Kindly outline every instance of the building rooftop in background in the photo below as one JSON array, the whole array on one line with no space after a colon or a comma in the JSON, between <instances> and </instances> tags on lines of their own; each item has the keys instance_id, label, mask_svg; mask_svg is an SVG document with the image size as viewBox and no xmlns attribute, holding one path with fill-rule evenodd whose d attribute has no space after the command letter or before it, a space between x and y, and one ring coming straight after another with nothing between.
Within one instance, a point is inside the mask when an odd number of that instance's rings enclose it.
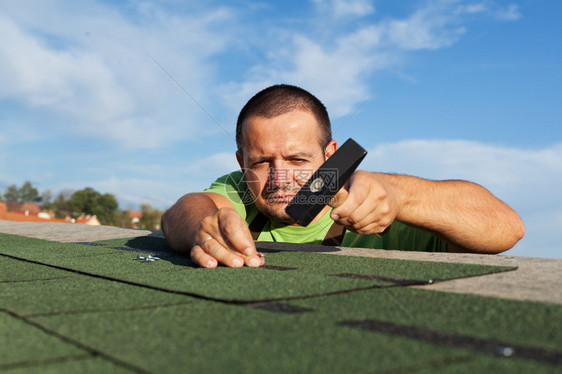
<instances>
[{"instance_id":1,"label":"building rooftop in background","mask_svg":"<svg viewBox=\"0 0 562 374\"><path fill-rule=\"evenodd\" d=\"M97 219L96 215L88 215L82 214L82 215L75 219L73 223L85 224L99 226L101 225L100 221Z\"/></svg>"},{"instance_id":2,"label":"building rooftop in background","mask_svg":"<svg viewBox=\"0 0 562 374\"><path fill-rule=\"evenodd\" d=\"M134 210L128 209L130 210L126 210L126 213L129 218L131 221L131 228L138 228L138 224L142 218L143 216L143 212L138 210Z\"/></svg>"},{"instance_id":3,"label":"building rooftop in background","mask_svg":"<svg viewBox=\"0 0 562 374\"><path fill-rule=\"evenodd\" d=\"M55 218L53 213L48 211L42 211L40 206L38 204L23 202L25 203L13 202L8 202L0 201L0 220L23 222L46 222L69 223L75 223L93 225L100 225L99 221L95 215L82 215L76 219L68 217L64 219Z\"/></svg>"}]
</instances>

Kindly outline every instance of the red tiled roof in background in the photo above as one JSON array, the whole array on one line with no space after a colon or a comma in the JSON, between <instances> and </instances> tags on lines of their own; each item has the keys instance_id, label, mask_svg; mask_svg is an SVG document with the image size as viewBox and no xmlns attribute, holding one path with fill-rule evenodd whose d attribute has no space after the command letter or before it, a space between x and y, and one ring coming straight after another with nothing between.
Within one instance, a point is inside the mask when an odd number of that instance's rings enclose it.
<instances>
[{"instance_id":1,"label":"red tiled roof in background","mask_svg":"<svg viewBox=\"0 0 562 374\"><path fill-rule=\"evenodd\" d=\"M82 214L82 215L74 220L74 223L84 224L93 225L97 225L95 226L101 225L101 224L97 218L96 215L86 215Z\"/></svg>"},{"instance_id":2,"label":"red tiled roof in background","mask_svg":"<svg viewBox=\"0 0 562 374\"><path fill-rule=\"evenodd\" d=\"M26 215L25 213L21 212L9 212L0 210L0 220L4 220L24 222L53 222L66 223L70 223L70 221L64 219L50 218L42 218L35 214L30 213Z\"/></svg>"},{"instance_id":3,"label":"red tiled roof in background","mask_svg":"<svg viewBox=\"0 0 562 374\"><path fill-rule=\"evenodd\" d=\"M73 223L71 219L62 219L54 218L52 214L47 212L42 212L39 205L31 203L16 203L0 201L0 220L16 221L21 222L46 222L69 223ZM93 216L82 216L80 221L74 219L74 223L80 223L98 225L100 224L95 215ZM23 209L19 211L12 211L12 209Z\"/></svg>"},{"instance_id":4,"label":"red tiled roof in background","mask_svg":"<svg viewBox=\"0 0 562 374\"><path fill-rule=\"evenodd\" d=\"M138 210L126 210L126 212L129 218L131 219L135 218L140 219L143 217L143 212Z\"/></svg>"},{"instance_id":5,"label":"red tiled roof in background","mask_svg":"<svg viewBox=\"0 0 562 374\"><path fill-rule=\"evenodd\" d=\"M4 202L8 212L26 212L33 214L38 214L41 212L41 208L38 204L27 202Z\"/></svg>"}]
</instances>

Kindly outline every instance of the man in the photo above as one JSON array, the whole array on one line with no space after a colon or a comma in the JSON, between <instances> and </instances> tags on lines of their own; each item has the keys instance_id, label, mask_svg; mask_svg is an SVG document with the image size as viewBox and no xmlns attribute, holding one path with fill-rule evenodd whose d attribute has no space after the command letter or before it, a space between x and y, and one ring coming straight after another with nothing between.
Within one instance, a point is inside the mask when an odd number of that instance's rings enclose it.
<instances>
[{"instance_id":1,"label":"man","mask_svg":"<svg viewBox=\"0 0 562 374\"><path fill-rule=\"evenodd\" d=\"M253 239L321 244L335 244L344 246L389 249L487 253L499 253L512 247L524 234L524 226L517 213L482 187L471 182L455 180L433 181L404 175L386 174L357 170L347 184L321 212L308 227L299 227L284 211L288 203L315 170L337 150L337 144L332 138L329 118L325 107L317 98L301 88L287 85L276 85L259 92L243 108L237 121L236 138L238 149L236 157L243 173L239 171L220 178L205 192L185 195L162 216L162 229L171 246L178 252L189 253L194 261L203 267L212 268L220 264L232 267L250 266L257 267L263 265L263 258L256 250Z\"/></svg>"}]
</instances>

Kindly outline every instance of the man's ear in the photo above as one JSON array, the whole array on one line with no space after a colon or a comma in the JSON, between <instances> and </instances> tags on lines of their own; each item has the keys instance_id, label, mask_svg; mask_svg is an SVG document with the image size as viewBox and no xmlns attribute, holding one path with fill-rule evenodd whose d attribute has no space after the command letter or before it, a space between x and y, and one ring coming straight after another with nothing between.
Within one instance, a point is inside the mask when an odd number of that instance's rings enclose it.
<instances>
[{"instance_id":1,"label":"man's ear","mask_svg":"<svg viewBox=\"0 0 562 374\"><path fill-rule=\"evenodd\" d=\"M325 149L325 159L327 159L333 155L336 151L338 147L337 144L338 143L334 140L331 140L328 144Z\"/></svg>"},{"instance_id":2,"label":"man's ear","mask_svg":"<svg viewBox=\"0 0 562 374\"><path fill-rule=\"evenodd\" d=\"M241 151L239 150L237 150L236 153L236 158L239 165L242 171L244 169L243 156Z\"/></svg>"}]
</instances>

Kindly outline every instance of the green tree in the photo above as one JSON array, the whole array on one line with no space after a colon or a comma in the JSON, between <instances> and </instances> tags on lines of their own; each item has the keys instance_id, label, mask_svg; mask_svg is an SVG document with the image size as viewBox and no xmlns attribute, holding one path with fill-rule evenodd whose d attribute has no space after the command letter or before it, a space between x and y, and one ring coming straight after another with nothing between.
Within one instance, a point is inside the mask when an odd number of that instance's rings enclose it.
<instances>
[{"instance_id":1,"label":"green tree","mask_svg":"<svg viewBox=\"0 0 562 374\"><path fill-rule=\"evenodd\" d=\"M31 183L32 182L26 181L19 190L19 201L24 202L30 202L37 203L41 201L41 198L38 191L35 187L33 187Z\"/></svg>"},{"instance_id":2,"label":"green tree","mask_svg":"<svg viewBox=\"0 0 562 374\"><path fill-rule=\"evenodd\" d=\"M37 189L27 180L22 186L23 187L18 188L15 184L8 187L4 195L4 199L9 202L30 202L37 203L41 201L41 198Z\"/></svg>"},{"instance_id":3,"label":"green tree","mask_svg":"<svg viewBox=\"0 0 562 374\"><path fill-rule=\"evenodd\" d=\"M163 212L157 209L154 209L148 204L141 205L142 217L139 221L138 226L141 229L160 230L160 222Z\"/></svg>"},{"instance_id":4,"label":"green tree","mask_svg":"<svg viewBox=\"0 0 562 374\"><path fill-rule=\"evenodd\" d=\"M70 198L74 192L68 189L65 189L58 193L54 201L45 205L44 204L44 209L52 209L55 213L55 217L60 218L64 218L67 216L73 216L74 212L72 205L70 201Z\"/></svg>"},{"instance_id":5,"label":"green tree","mask_svg":"<svg viewBox=\"0 0 562 374\"><path fill-rule=\"evenodd\" d=\"M122 210L117 210L113 215L111 225L119 227L130 227L130 219L126 211Z\"/></svg>"},{"instance_id":6,"label":"green tree","mask_svg":"<svg viewBox=\"0 0 562 374\"><path fill-rule=\"evenodd\" d=\"M6 201L9 202L18 202L19 200L19 191L16 185L15 184L10 186L9 186L3 196Z\"/></svg>"},{"instance_id":7,"label":"green tree","mask_svg":"<svg viewBox=\"0 0 562 374\"><path fill-rule=\"evenodd\" d=\"M93 188L88 187L84 189L77 191L73 193L69 200L70 206L69 206L72 210L73 215L79 215L80 213L91 214L95 214L96 206L100 193L94 190Z\"/></svg>"},{"instance_id":8,"label":"green tree","mask_svg":"<svg viewBox=\"0 0 562 374\"><path fill-rule=\"evenodd\" d=\"M102 220L106 224L115 224L115 214L118 208L118 203L114 195L107 193L99 196L98 203L96 209L96 214L99 218L101 223Z\"/></svg>"},{"instance_id":9,"label":"green tree","mask_svg":"<svg viewBox=\"0 0 562 374\"><path fill-rule=\"evenodd\" d=\"M82 213L96 215L102 224L113 224L113 217L117 210L118 204L113 194L101 194L90 187L85 188L85 189L74 192L69 200L69 206L72 210L75 217Z\"/></svg>"}]
</instances>

